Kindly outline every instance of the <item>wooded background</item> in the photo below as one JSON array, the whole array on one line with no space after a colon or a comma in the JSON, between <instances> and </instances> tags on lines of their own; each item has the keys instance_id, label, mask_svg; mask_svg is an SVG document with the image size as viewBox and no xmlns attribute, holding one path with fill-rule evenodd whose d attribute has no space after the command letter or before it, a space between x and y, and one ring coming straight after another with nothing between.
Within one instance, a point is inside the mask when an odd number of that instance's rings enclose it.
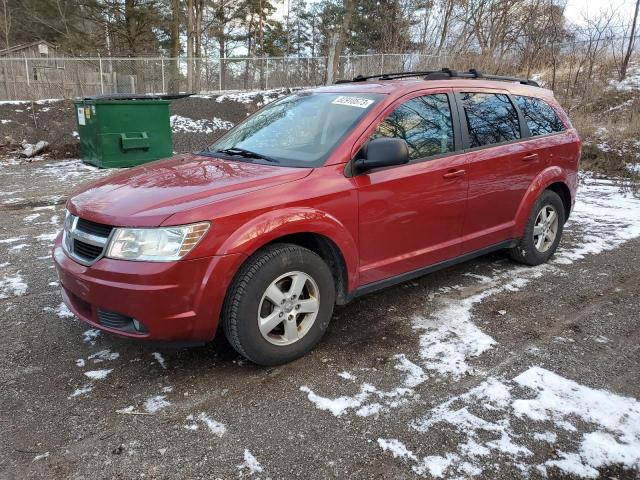
<instances>
[{"instance_id":1,"label":"wooded background","mask_svg":"<svg viewBox=\"0 0 640 480\"><path fill-rule=\"evenodd\" d=\"M576 77L570 88L580 87L580 75L592 76L603 56L612 64L619 79L625 78L634 49L639 0L628 0L635 3L635 16L627 19L616 11L602 12L573 24L565 17L565 2L560 0L187 0L0 0L0 47L6 48L36 40L46 40L71 56L134 57L186 57L187 66L182 70L174 63L173 76L185 75L188 90L193 91L200 75L199 58L267 57L326 57L325 82L332 83L340 73L340 55L419 53L439 56L444 52L460 66L483 68L494 73L515 72L530 76L543 68L551 70L550 87L556 87L556 73L561 62L572 62L571 74Z\"/></svg>"}]
</instances>

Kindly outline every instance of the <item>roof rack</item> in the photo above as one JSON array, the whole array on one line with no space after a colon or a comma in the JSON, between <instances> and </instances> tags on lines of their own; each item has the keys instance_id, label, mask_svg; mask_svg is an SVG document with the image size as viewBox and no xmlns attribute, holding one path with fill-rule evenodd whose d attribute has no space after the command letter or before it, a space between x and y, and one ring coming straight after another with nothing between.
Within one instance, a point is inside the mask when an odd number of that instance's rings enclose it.
<instances>
[{"instance_id":1,"label":"roof rack","mask_svg":"<svg viewBox=\"0 0 640 480\"><path fill-rule=\"evenodd\" d=\"M359 82L363 82L370 79L389 80L413 77L424 77L425 80L439 80L453 78L469 78L473 79L480 78L491 80L514 82L536 87L540 86L537 82L532 80L514 77L485 74L476 69L470 69L467 71L458 71L447 68L440 69L442 70L387 73L377 75L365 76L359 75L350 80L338 80L336 84Z\"/></svg>"}]
</instances>

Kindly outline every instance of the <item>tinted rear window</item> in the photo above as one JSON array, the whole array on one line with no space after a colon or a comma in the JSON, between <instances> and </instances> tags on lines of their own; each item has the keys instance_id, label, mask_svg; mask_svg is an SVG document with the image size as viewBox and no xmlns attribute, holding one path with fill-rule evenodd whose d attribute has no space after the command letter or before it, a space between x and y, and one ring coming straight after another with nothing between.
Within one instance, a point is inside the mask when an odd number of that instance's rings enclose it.
<instances>
[{"instance_id":1,"label":"tinted rear window","mask_svg":"<svg viewBox=\"0 0 640 480\"><path fill-rule=\"evenodd\" d=\"M465 113L470 140L470 148L510 141L521 138L517 111L506 94L464 92L460 94Z\"/></svg>"},{"instance_id":2,"label":"tinted rear window","mask_svg":"<svg viewBox=\"0 0 640 480\"><path fill-rule=\"evenodd\" d=\"M532 136L543 135L555 132L559 132L565 130L565 126L557 115L555 111L548 103L541 99L532 97L522 96L513 96L515 102L522 113Z\"/></svg>"}]
</instances>

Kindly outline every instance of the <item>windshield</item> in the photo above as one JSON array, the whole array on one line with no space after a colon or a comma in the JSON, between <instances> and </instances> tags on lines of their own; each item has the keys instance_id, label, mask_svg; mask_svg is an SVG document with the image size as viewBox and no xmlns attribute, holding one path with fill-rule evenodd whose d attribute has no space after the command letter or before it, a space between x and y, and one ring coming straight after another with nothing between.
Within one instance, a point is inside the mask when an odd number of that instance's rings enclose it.
<instances>
[{"instance_id":1,"label":"windshield","mask_svg":"<svg viewBox=\"0 0 640 480\"><path fill-rule=\"evenodd\" d=\"M261 163L272 163L276 165L299 167L314 167L322 165L328 156L342 139L372 107L384 95L374 94L308 93L296 94L274 102L233 129L206 150L205 154L220 153L235 159Z\"/></svg>"}]
</instances>

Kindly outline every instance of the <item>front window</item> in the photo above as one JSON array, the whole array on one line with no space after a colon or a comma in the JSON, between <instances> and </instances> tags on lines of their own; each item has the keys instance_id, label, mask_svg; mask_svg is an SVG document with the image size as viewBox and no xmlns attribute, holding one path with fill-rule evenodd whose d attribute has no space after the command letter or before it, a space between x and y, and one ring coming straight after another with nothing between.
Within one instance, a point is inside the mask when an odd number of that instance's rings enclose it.
<instances>
[{"instance_id":1,"label":"front window","mask_svg":"<svg viewBox=\"0 0 640 480\"><path fill-rule=\"evenodd\" d=\"M295 167L316 167L322 165L330 154L339 143L383 96L378 94L332 93L314 93L304 92L287 97L270 105L237 126L208 148L203 154L217 156L221 154L239 160Z\"/></svg>"},{"instance_id":2,"label":"front window","mask_svg":"<svg viewBox=\"0 0 640 480\"><path fill-rule=\"evenodd\" d=\"M454 151L454 138L451 114L448 98L446 94L432 94L411 99L400 106L389 115L378 127L371 138L386 137L392 137L404 139L407 143L411 161L448 153Z\"/></svg>"}]
</instances>

